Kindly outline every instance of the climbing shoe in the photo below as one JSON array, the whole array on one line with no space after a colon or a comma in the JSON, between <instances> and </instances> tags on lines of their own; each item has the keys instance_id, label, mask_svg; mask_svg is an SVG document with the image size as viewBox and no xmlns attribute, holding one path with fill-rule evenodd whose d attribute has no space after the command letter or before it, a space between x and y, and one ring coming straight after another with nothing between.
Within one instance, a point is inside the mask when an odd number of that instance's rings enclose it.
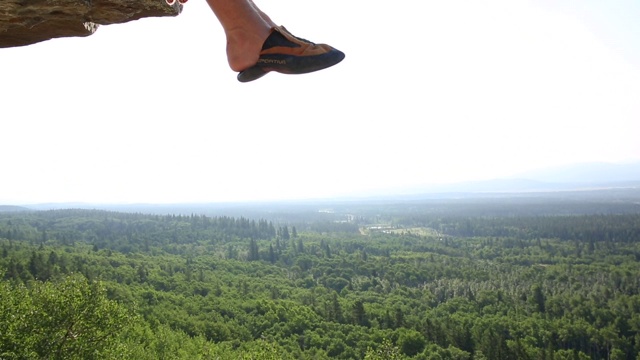
<instances>
[{"instance_id":1,"label":"climbing shoe","mask_svg":"<svg viewBox=\"0 0 640 360\"><path fill-rule=\"evenodd\" d=\"M270 71L274 71L285 74L303 74L325 69L338 63L344 59L345 54L338 50L326 44L315 44L305 39L299 38L293 35L281 25L273 28L271 33L263 45L260 54L258 62L254 65L238 73L237 79L241 82L249 82L257 79L265 75Z\"/></svg>"}]
</instances>

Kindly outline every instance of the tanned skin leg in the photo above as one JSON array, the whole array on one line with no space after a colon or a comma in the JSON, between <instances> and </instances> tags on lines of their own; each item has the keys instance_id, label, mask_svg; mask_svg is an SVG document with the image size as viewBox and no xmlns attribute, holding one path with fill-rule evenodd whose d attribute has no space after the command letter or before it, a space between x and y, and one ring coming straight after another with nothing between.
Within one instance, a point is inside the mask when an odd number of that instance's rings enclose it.
<instances>
[{"instance_id":1,"label":"tanned skin leg","mask_svg":"<svg viewBox=\"0 0 640 360\"><path fill-rule=\"evenodd\" d=\"M270 34L275 23L250 0L206 0L223 27L226 37L227 42L226 49L229 66L234 71L238 72L246 69L257 63L261 49L265 41Z\"/></svg>"}]
</instances>

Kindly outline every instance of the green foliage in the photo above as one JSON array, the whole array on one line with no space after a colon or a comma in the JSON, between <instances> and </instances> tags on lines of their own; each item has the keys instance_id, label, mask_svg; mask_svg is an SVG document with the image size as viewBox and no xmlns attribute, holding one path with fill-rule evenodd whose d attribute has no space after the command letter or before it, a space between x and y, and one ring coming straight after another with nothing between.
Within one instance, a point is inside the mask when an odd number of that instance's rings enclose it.
<instances>
[{"instance_id":1,"label":"green foliage","mask_svg":"<svg viewBox=\"0 0 640 360\"><path fill-rule=\"evenodd\" d=\"M368 235L345 230L369 215L349 212L355 223L334 226L324 221L273 226L270 221L223 217L142 215L78 210L44 212L0 214L0 358L7 359L370 359L638 359L640 355L640 216L628 213L621 215L531 216L466 216L459 213L411 212L411 216L377 210L376 220L394 218L393 232L362 231ZM423 232L401 226L428 226Z\"/></svg>"},{"instance_id":2,"label":"green foliage","mask_svg":"<svg viewBox=\"0 0 640 360\"><path fill-rule=\"evenodd\" d=\"M376 349L368 348L364 358L366 360L400 360L404 359L403 355L401 354L400 349L392 344L388 339L384 339L381 345Z\"/></svg>"},{"instance_id":3,"label":"green foliage","mask_svg":"<svg viewBox=\"0 0 640 360\"><path fill-rule=\"evenodd\" d=\"M402 328L399 332L398 341L398 345L401 349L402 353L408 356L413 356L419 353L425 348L426 342L423 335L419 332L415 330Z\"/></svg>"},{"instance_id":4,"label":"green foliage","mask_svg":"<svg viewBox=\"0 0 640 360\"><path fill-rule=\"evenodd\" d=\"M82 276L70 276L59 282L31 282L28 286L20 285L15 286L5 282L0 283L0 318L4 328L0 333L0 357L22 359L36 358L61 359L100 359L113 356L115 351L119 334L130 325L132 316L128 310L116 302L106 298L106 292L100 283L90 283Z\"/></svg>"}]
</instances>

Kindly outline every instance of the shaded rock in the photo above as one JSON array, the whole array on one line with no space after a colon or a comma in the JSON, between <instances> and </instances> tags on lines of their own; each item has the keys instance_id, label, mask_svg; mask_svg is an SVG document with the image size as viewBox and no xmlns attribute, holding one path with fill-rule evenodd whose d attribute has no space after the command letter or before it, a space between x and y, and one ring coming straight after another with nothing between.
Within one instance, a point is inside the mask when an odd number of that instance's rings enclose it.
<instances>
[{"instance_id":1,"label":"shaded rock","mask_svg":"<svg viewBox=\"0 0 640 360\"><path fill-rule=\"evenodd\" d=\"M92 35L100 25L118 24L147 17L176 16L181 12L182 6L177 1L172 7L163 0L0 0L0 47L11 47L27 45L54 38Z\"/></svg>"}]
</instances>

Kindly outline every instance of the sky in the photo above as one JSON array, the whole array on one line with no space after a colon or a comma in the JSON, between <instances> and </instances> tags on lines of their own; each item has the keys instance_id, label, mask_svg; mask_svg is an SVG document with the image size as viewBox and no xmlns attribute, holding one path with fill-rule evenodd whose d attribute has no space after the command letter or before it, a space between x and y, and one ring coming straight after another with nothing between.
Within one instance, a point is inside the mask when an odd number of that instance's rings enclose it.
<instances>
[{"instance_id":1,"label":"sky","mask_svg":"<svg viewBox=\"0 0 640 360\"><path fill-rule=\"evenodd\" d=\"M487 0L400 0L388 3L377 0L256 0L258 7L299 37L330 44L346 53L346 59L336 66L313 74L290 76L272 73L255 82L240 84L226 64L224 32L204 0L190 0L178 17L143 19L125 24L102 26L93 36L52 40L24 47L0 50L0 204L31 204L52 202L139 203L215 202L321 198L420 185L494 179L542 168L589 162L640 162L640 3L635 0Z\"/></svg>"}]
</instances>

